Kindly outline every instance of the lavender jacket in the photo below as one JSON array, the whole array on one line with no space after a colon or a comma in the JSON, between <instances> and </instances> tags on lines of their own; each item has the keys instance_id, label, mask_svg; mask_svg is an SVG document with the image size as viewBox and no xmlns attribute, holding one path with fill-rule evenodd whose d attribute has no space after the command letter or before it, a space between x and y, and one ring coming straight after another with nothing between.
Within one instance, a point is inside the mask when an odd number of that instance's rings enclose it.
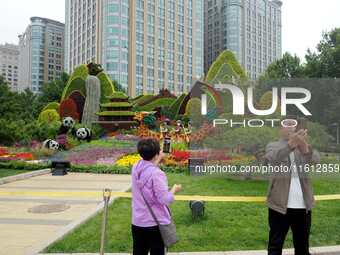
<instances>
[{"instance_id":1,"label":"lavender jacket","mask_svg":"<svg viewBox=\"0 0 340 255\"><path fill-rule=\"evenodd\" d=\"M166 206L170 204L174 199L173 193L169 191L167 178L164 172L156 165L151 162L142 159L135 164L132 169L132 224L141 227L145 227L156 226L157 224L150 213L144 201L140 191L141 188L146 199L152 208L160 224L170 224L171 220L171 216Z\"/></svg>"}]
</instances>

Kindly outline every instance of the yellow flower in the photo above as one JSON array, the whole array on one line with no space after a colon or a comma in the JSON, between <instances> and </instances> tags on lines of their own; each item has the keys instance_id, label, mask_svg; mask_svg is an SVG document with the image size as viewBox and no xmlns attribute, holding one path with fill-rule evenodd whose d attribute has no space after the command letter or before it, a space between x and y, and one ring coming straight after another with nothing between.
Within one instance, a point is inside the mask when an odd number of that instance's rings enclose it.
<instances>
[{"instance_id":1,"label":"yellow flower","mask_svg":"<svg viewBox=\"0 0 340 255\"><path fill-rule=\"evenodd\" d=\"M117 160L116 163L117 166L131 166L135 164L135 163L141 159L140 155L138 154L128 154L130 155L126 155Z\"/></svg>"}]
</instances>

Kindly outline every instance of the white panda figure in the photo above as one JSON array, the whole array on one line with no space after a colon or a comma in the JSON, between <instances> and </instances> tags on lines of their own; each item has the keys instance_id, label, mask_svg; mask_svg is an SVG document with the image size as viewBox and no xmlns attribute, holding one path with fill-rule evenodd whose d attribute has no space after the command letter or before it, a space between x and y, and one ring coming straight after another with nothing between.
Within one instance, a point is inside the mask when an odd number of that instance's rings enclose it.
<instances>
[{"instance_id":1,"label":"white panda figure","mask_svg":"<svg viewBox=\"0 0 340 255\"><path fill-rule=\"evenodd\" d=\"M43 148L45 148L51 150L58 150L59 148L59 143L54 140L50 139L48 139L44 141L43 144Z\"/></svg>"},{"instance_id":2,"label":"white panda figure","mask_svg":"<svg viewBox=\"0 0 340 255\"><path fill-rule=\"evenodd\" d=\"M88 128L80 128L76 130L76 137L80 140L88 140L86 141L90 142L92 138L92 131Z\"/></svg>"},{"instance_id":3,"label":"white panda figure","mask_svg":"<svg viewBox=\"0 0 340 255\"><path fill-rule=\"evenodd\" d=\"M59 135L63 135L67 134L70 129L74 126L75 122L73 118L71 117L64 117L62 121L62 124L59 129L58 134Z\"/></svg>"},{"instance_id":4,"label":"white panda figure","mask_svg":"<svg viewBox=\"0 0 340 255\"><path fill-rule=\"evenodd\" d=\"M64 119L63 117L62 123L64 127L71 128L74 126L75 122L73 118L71 117L65 117Z\"/></svg>"}]
</instances>

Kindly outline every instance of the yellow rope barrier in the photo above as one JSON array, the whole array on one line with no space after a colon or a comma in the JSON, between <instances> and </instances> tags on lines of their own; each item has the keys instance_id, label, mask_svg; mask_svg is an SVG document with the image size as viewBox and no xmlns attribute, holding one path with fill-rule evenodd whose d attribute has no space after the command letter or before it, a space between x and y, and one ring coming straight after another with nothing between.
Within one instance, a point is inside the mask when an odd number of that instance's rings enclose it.
<instances>
[{"instance_id":1,"label":"yellow rope barrier","mask_svg":"<svg viewBox=\"0 0 340 255\"><path fill-rule=\"evenodd\" d=\"M85 198L98 198L102 199L103 194L102 191L36 191L28 190L14 191L0 190L0 197L55 197L53 198L60 197ZM211 196L189 195L176 195L175 198L178 201L183 201L198 200L216 202L265 202L266 197L260 196ZM329 194L327 195L316 195L315 198L317 201L334 200L340 200L340 194ZM131 198L131 192L111 192L112 196L114 197Z\"/></svg>"}]
</instances>

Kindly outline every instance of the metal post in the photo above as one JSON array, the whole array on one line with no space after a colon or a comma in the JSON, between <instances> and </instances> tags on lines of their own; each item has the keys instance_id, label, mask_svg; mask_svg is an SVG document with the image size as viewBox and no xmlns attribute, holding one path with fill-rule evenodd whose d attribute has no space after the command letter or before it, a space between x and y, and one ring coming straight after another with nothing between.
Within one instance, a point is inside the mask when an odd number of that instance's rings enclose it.
<instances>
[{"instance_id":1,"label":"metal post","mask_svg":"<svg viewBox=\"0 0 340 255\"><path fill-rule=\"evenodd\" d=\"M108 211L108 206L111 194L111 189L104 189L103 193L104 207L103 216L102 227L101 238L100 255L104 255L105 242L106 230L107 219Z\"/></svg>"},{"instance_id":2,"label":"metal post","mask_svg":"<svg viewBox=\"0 0 340 255\"><path fill-rule=\"evenodd\" d=\"M336 126L337 128L337 145L339 145L339 126L338 122Z\"/></svg>"}]
</instances>

